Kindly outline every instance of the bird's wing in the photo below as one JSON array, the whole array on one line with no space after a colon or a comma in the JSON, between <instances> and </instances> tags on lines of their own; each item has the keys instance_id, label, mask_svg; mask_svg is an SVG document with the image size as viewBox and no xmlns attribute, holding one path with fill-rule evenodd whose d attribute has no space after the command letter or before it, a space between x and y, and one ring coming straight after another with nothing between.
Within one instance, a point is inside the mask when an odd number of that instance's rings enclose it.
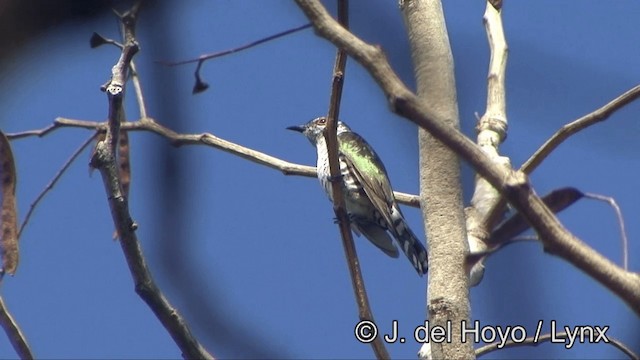
<instances>
[{"instance_id":1,"label":"bird's wing","mask_svg":"<svg viewBox=\"0 0 640 360\"><path fill-rule=\"evenodd\" d=\"M383 164L371 146L361 137L357 133L351 132L346 132L338 134L340 152L347 163L353 170L354 175L363 188L366 194L376 209L383 217L389 228L393 226L391 211L394 201L394 197L390 183L385 169Z\"/></svg>"},{"instance_id":2,"label":"bird's wing","mask_svg":"<svg viewBox=\"0 0 640 360\"><path fill-rule=\"evenodd\" d=\"M428 270L427 253L424 247L405 222L399 207L395 203L393 192L384 166L375 152L368 143L357 134L352 132L343 132L338 135L340 155L351 169L356 179L362 187L366 195L385 221L389 230L394 236L405 254L421 277Z\"/></svg>"}]
</instances>

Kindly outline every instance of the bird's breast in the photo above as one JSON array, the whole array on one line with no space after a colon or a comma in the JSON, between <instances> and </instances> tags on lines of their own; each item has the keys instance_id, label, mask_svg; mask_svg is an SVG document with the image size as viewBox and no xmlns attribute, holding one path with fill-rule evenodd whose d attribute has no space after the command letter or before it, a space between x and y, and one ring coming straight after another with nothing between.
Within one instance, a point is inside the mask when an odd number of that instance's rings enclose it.
<instances>
[{"instance_id":1,"label":"bird's breast","mask_svg":"<svg viewBox=\"0 0 640 360\"><path fill-rule=\"evenodd\" d=\"M341 179L340 179L345 200L345 204L349 213L361 216L367 214L370 210L371 205L357 179L353 174L343 156L339 153L339 158ZM333 202L333 194L328 157L326 151L318 150L317 171L318 179L329 199Z\"/></svg>"}]
</instances>

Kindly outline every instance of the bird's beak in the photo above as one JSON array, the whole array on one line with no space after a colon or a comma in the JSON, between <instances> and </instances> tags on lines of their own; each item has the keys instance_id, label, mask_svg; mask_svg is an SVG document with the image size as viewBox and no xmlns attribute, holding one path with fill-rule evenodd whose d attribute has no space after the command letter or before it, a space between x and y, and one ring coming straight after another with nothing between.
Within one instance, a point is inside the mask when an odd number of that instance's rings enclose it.
<instances>
[{"instance_id":1,"label":"bird's beak","mask_svg":"<svg viewBox=\"0 0 640 360\"><path fill-rule=\"evenodd\" d=\"M297 126L290 126L285 129L296 131L302 133L305 131L305 127L303 126L295 125Z\"/></svg>"}]
</instances>

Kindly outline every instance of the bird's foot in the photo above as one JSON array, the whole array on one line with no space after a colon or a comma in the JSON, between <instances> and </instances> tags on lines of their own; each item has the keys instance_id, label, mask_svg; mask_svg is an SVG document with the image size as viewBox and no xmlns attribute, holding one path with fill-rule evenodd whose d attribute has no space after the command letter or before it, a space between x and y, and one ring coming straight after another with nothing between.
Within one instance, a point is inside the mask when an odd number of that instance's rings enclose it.
<instances>
[{"instance_id":1,"label":"bird's foot","mask_svg":"<svg viewBox=\"0 0 640 360\"><path fill-rule=\"evenodd\" d=\"M340 174L336 176L329 176L328 175L327 180L332 183L341 182L343 178L343 176L344 175Z\"/></svg>"},{"instance_id":2,"label":"bird's foot","mask_svg":"<svg viewBox=\"0 0 640 360\"><path fill-rule=\"evenodd\" d=\"M347 214L349 223L354 222L356 220L356 216L352 214L348 213L350 214ZM340 219L336 217L333 218L333 223L336 224L340 223Z\"/></svg>"}]
</instances>

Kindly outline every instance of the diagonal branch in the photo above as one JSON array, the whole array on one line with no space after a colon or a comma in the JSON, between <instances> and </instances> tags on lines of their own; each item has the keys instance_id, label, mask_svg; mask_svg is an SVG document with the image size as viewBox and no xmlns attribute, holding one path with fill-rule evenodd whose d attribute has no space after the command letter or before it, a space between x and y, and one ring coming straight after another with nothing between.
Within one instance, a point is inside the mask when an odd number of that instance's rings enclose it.
<instances>
[{"instance_id":1,"label":"diagonal branch","mask_svg":"<svg viewBox=\"0 0 640 360\"><path fill-rule=\"evenodd\" d=\"M637 85L617 97L598 109L570 123L565 125L561 128L548 140L521 166L520 171L530 175L551 153L554 150L571 136L589 127L607 119L617 111L626 105L636 100L640 97L640 85ZM490 224L495 224L504 211L506 204L506 200L502 197L493 207L485 219L485 224L486 228L491 228Z\"/></svg>"},{"instance_id":2,"label":"diagonal branch","mask_svg":"<svg viewBox=\"0 0 640 360\"><path fill-rule=\"evenodd\" d=\"M29 209L21 225L19 230L18 237L20 237L29 221L35 209L39 203L50 190L54 187L57 182L75 160L92 141L96 137L98 133L96 132L83 142L80 146L69 158L58 171L51 180L45 187L31 204Z\"/></svg>"},{"instance_id":3,"label":"diagonal branch","mask_svg":"<svg viewBox=\"0 0 640 360\"><path fill-rule=\"evenodd\" d=\"M6 306L1 296L0 298L0 325L5 331L9 339L9 340L17 354L22 359L33 359L34 357L25 337L20 328L11 315Z\"/></svg>"},{"instance_id":4,"label":"diagonal branch","mask_svg":"<svg viewBox=\"0 0 640 360\"><path fill-rule=\"evenodd\" d=\"M640 275L626 271L597 252L567 230L537 195L529 183L526 174L512 169L505 169L495 164L475 144L459 131L442 121L435 112L422 102L407 88L393 71L380 48L367 44L339 25L328 13L318 0L296 0L296 2L313 24L318 35L325 38L344 50L357 61L363 65L385 93L389 101L392 111L412 121L431 133L467 162L502 194L526 219L537 232L546 250L555 255L560 256L604 285L627 303L640 316Z\"/></svg>"},{"instance_id":5,"label":"diagonal branch","mask_svg":"<svg viewBox=\"0 0 640 360\"><path fill-rule=\"evenodd\" d=\"M553 334L545 334L538 337L532 336L527 338L522 341L517 341L509 340L503 343L499 342L495 342L487 344L475 350L476 357L479 357L498 350L509 348L528 346L537 346L543 343L561 339L564 340L569 338L569 334L565 332L560 332ZM608 336L607 339L604 343L608 344L618 349L626 355L629 359L636 360L640 360L640 357L636 354L627 346L622 342L614 338Z\"/></svg>"},{"instance_id":6,"label":"diagonal branch","mask_svg":"<svg viewBox=\"0 0 640 360\"><path fill-rule=\"evenodd\" d=\"M637 85L598 109L562 127L548 140L522 165L521 170L528 174L532 173L537 167L550 153L571 136L589 127L607 119L614 113L640 97L640 85Z\"/></svg>"},{"instance_id":7,"label":"diagonal branch","mask_svg":"<svg viewBox=\"0 0 640 360\"><path fill-rule=\"evenodd\" d=\"M168 301L154 282L145 260L139 242L135 233L137 226L132 220L129 210L127 197L123 194L116 157L121 121L124 117L123 102L125 85L131 60L138 50L138 45L135 39L135 27L137 12L141 4L138 0L131 10L121 15L121 20L124 30L124 45L120 58L112 70L112 75L111 79L104 88L107 94L109 112L105 138L96 145L95 151L91 159L91 166L99 170L103 180L113 220L121 240L120 243L135 284L135 289L138 294L148 305L172 337L182 352L185 358L213 358L199 343L191 333L185 321L179 313Z\"/></svg>"}]
</instances>

